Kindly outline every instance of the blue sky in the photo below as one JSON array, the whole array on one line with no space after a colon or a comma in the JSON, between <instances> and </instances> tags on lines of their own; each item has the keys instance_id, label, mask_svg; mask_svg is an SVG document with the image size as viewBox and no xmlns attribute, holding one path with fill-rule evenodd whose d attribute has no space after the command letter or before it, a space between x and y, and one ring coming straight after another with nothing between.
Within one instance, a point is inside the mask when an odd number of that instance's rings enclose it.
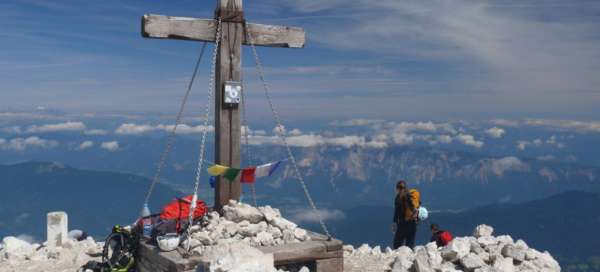
<instances>
[{"instance_id":1,"label":"blue sky","mask_svg":"<svg viewBox=\"0 0 600 272\"><path fill-rule=\"evenodd\" d=\"M259 48L278 105L287 120L359 118L411 119L494 118L537 118L598 119L600 98L600 2L594 1L437 1L359 0L355 1L329 0L317 1L267 0L245 2L246 17L254 22L300 26L306 28L308 39L305 49ZM201 43L142 39L140 35L140 16L145 13L211 18L215 1L140 1L8 0L0 2L0 65L0 108L7 110L33 109L39 106L75 112L175 112L188 80ZM268 115L249 51L245 49L243 62L252 119ZM199 113L204 106L209 62L205 61L192 98L190 116Z\"/></svg>"}]
</instances>

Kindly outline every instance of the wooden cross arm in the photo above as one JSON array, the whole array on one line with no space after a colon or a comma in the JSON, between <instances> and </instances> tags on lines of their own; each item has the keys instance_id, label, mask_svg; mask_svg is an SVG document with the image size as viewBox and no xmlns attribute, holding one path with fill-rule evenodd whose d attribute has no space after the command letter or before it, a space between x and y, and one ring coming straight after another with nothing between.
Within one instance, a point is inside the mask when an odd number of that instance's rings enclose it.
<instances>
[{"instance_id":1,"label":"wooden cross arm","mask_svg":"<svg viewBox=\"0 0 600 272\"><path fill-rule=\"evenodd\" d=\"M191 40L215 42L216 21L212 19L201 19L186 17L176 17L160 15L147 14L142 17L142 36L148 38L176 39L185 40ZM304 47L305 39L305 33L303 29L298 27L292 27L249 23L248 28L253 44L259 46L299 48ZM245 35L243 42L246 46L250 44Z\"/></svg>"}]
</instances>

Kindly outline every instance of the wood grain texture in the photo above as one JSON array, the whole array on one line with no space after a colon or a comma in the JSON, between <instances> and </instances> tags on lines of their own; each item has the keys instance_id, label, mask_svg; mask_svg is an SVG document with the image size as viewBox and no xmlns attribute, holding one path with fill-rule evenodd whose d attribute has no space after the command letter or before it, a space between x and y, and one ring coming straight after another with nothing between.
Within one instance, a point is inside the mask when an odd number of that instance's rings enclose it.
<instances>
[{"instance_id":1,"label":"wood grain texture","mask_svg":"<svg viewBox=\"0 0 600 272\"><path fill-rule=\"evenodd\" d=\"M149 14L142 17L142 36L148 38L189 40L200 41L214 42L216 27L216 21L212 19L202 19L186 17L179 17ZM248 23L248 30L253 43L258 46L296 48L300 48L304 47L305 41L305 32L302 28L285 26L258 24ZM242 39L242 43L246 45L250 44L244 32Z\"/></svg>"}]
</instances>

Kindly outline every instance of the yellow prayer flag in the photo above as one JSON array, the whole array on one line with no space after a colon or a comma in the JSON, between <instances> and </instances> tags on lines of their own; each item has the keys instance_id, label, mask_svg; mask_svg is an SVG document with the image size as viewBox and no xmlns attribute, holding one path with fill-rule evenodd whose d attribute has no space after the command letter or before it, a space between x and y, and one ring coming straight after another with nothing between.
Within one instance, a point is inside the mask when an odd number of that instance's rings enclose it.
<instances>
[{"instance_id":1,"label":"yellow prayer flag","mask_svg":"<svg viewBox=\"0 0 600 272\"><path fill-rule=\"evenodd\" d=\"M219 176L225 173L229 168L229 167L216 164L211 167L207 169L208 173L213 176Z\"/></svg>"}]
</instances>

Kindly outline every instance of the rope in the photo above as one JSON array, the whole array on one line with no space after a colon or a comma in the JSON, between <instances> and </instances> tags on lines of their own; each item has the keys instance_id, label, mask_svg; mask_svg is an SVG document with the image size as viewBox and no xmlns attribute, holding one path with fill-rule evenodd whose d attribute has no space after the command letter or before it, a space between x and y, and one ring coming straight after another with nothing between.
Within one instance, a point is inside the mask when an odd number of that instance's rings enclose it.
<instances>
[{"instance_id":1,"label":"rope","mask_svg":"<svg viewBox=\"0 0 600 272\"><path fill-rule=\"evenodd\" d=\"M193 215L196 207L197 201L197 192L198 192L204 159L207 134L208 130L204 130L202 136L200 148L200 153L196 171L194 190L192 201L190 208L189 216L188 221L187 236L189 240L191 233L191 229L193 221ZM218 52L220 44L221 36L221 18L219 18L217 24L216 32L215 45L212 58L212 68L209 82L208 97L205 109L205 127L208 127L208 123L210 118L210 111L214 88L215 83L216 65ZM188 241L186 251L189 252L190 250L190 244Z\"/></svg>"},{"instance_id":2,"label":"rope","mask_svg":"<svg viewBox=\"0 0 600 272\"><path fill-rule=\"evenodd\" d=\"M188 83L187 90L183 98L178 112L176 118L175 125L170 132L167 138L167 142L163 151L160 156L156 171L149 188L145 195L144 204L148 204L151 195L153 191L156 184L160 178L163 169L166 162L166 159L169 155L176 138L176 132L177 128L181 123L182 116L194 82L202 59L205 51L206 46L207 42L204 42L201 49L199 56L196 62L190 82Z\"/></svg>"},{"instance_id":3,"label":"rope","mask_svg":"<svg viewBox=\"0 0 600 272\"><path fill-rule=\"evenodd\" d=\"M288 156L292 163L295 174L301 185L307 199L311 207L315 212L321 227L330 240L332 238L310 194L305 181L300 171L295 158L288 143L283 129L276 129L278 136L280 137L286 148ZM248 29L248 24L245 23L247 38L250 44L254 57L258 74L263 86L264 93L277 126L277 128L283 128L282 120L275 108L269 91L269 87L265 80L262 65L251 35Z\"/></svg>"}]
</instances>

